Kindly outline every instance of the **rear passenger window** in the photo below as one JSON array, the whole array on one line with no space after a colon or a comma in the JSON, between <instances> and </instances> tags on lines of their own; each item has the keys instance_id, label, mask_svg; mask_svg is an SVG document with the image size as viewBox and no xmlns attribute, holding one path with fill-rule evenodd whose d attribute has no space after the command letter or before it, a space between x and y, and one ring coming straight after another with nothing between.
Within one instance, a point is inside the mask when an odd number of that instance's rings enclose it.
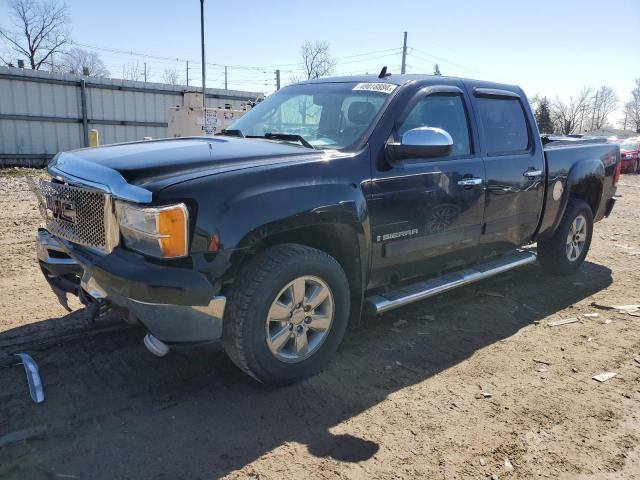
<instances>
[{"instance_id":1,"label":"rear passenger window","mask_svg":"<svg viewBox=\"0 0 640 480\"><path fill-rule=\"evenodd\" d=\"M527 124L521 104L518 99L488 98L477 98L476 100L484 132L484 138L489 156L526 151L529 147L529 137Z\"/></svg>"},{"instance_id":2,"label":"rear passenger window","mask_svg":"<svg viewBox=\"0 0 640 480\"><path fill-rule=\"evenodd\" d=\"M427 126L440 128L448 132L453 140L452 156L462 156L471 154L469 131L466 113L461 95L453 95L429 95L419 101L407 116L398 132L400 136L410 129Z\"/></svg>"}]
</instances>

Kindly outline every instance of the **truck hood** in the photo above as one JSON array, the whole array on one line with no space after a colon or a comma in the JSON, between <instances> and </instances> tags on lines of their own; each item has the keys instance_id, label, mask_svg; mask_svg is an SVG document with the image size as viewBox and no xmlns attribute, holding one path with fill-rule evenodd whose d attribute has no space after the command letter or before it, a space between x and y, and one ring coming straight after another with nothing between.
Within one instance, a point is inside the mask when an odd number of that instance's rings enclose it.
<instances>
[{"instance_id":1,"label":"truck hood","mask_svg":"<svg viewBox=\"0 0 640 480\"><path fill-rule=\"evenodd\" d=\"M198 177L263 165L306 159L323 156L324 152L312 150L298 145L259 139L249 139L230 137L193 137L191 138L169 139L110 145L101 147L81 149L59 154L50 164L49 169L52 174L74 178L92 183L111 186L115 182L125 186L140 187L152 193L177 182Z\"/></svg>"}]
</instances>

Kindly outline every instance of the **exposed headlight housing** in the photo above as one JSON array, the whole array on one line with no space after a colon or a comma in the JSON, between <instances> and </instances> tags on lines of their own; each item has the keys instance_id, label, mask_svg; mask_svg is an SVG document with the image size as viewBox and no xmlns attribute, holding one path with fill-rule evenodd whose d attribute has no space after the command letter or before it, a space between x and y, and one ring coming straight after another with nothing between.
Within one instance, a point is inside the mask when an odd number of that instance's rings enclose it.
<instances>
[{"instance_id":1,"label":"exposed headlight housing","mask_svg":"<svg viewBox=\"0 0 640 480\"><path fill-rule=\"evenodd\" d=\"M143 207L129 203L116 201L116 210L121 236L127 247L143 254L161 258L175 258L187 256L188 252L188 211L184 203L160 207Z\"/></svg>"}]
</instances>

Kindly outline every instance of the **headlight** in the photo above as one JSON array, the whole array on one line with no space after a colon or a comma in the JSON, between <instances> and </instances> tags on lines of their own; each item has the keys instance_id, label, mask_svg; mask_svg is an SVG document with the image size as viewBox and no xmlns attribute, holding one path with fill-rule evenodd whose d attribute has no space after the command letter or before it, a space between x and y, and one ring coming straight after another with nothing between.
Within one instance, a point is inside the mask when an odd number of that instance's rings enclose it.
<instances>
[{"instance_id":1,"label":"headlight","mask_svg":"<svg viewBox=\"0 0 640 480\"><path fill-rule=\"evenodd\" d=\"M142 207L119 201L116 204L116 211L121 234L127 247L144 254L162 258L173 258L186 256L188 252L188 212L185 204L180 204L162 207Z\"/></svg>"}]
</instances>

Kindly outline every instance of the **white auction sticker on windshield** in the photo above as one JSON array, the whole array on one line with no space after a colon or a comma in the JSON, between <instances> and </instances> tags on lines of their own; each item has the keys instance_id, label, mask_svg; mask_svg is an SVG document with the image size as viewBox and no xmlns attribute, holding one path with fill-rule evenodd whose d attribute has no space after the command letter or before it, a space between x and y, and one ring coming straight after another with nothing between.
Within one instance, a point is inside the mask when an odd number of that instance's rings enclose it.
<instances>
[{"instance_id":1,"label":"white auction sticker on windshield","mask_svg":"<svg viewBox=\"0 0 640 480\"><path fill-rule=\"evenodd\" d=\"M353 91L368 91L379 92L389 94L393 92L397 87L397 85L386 83L358 83L353 89Z\"/></svg>"}]
</instances>

